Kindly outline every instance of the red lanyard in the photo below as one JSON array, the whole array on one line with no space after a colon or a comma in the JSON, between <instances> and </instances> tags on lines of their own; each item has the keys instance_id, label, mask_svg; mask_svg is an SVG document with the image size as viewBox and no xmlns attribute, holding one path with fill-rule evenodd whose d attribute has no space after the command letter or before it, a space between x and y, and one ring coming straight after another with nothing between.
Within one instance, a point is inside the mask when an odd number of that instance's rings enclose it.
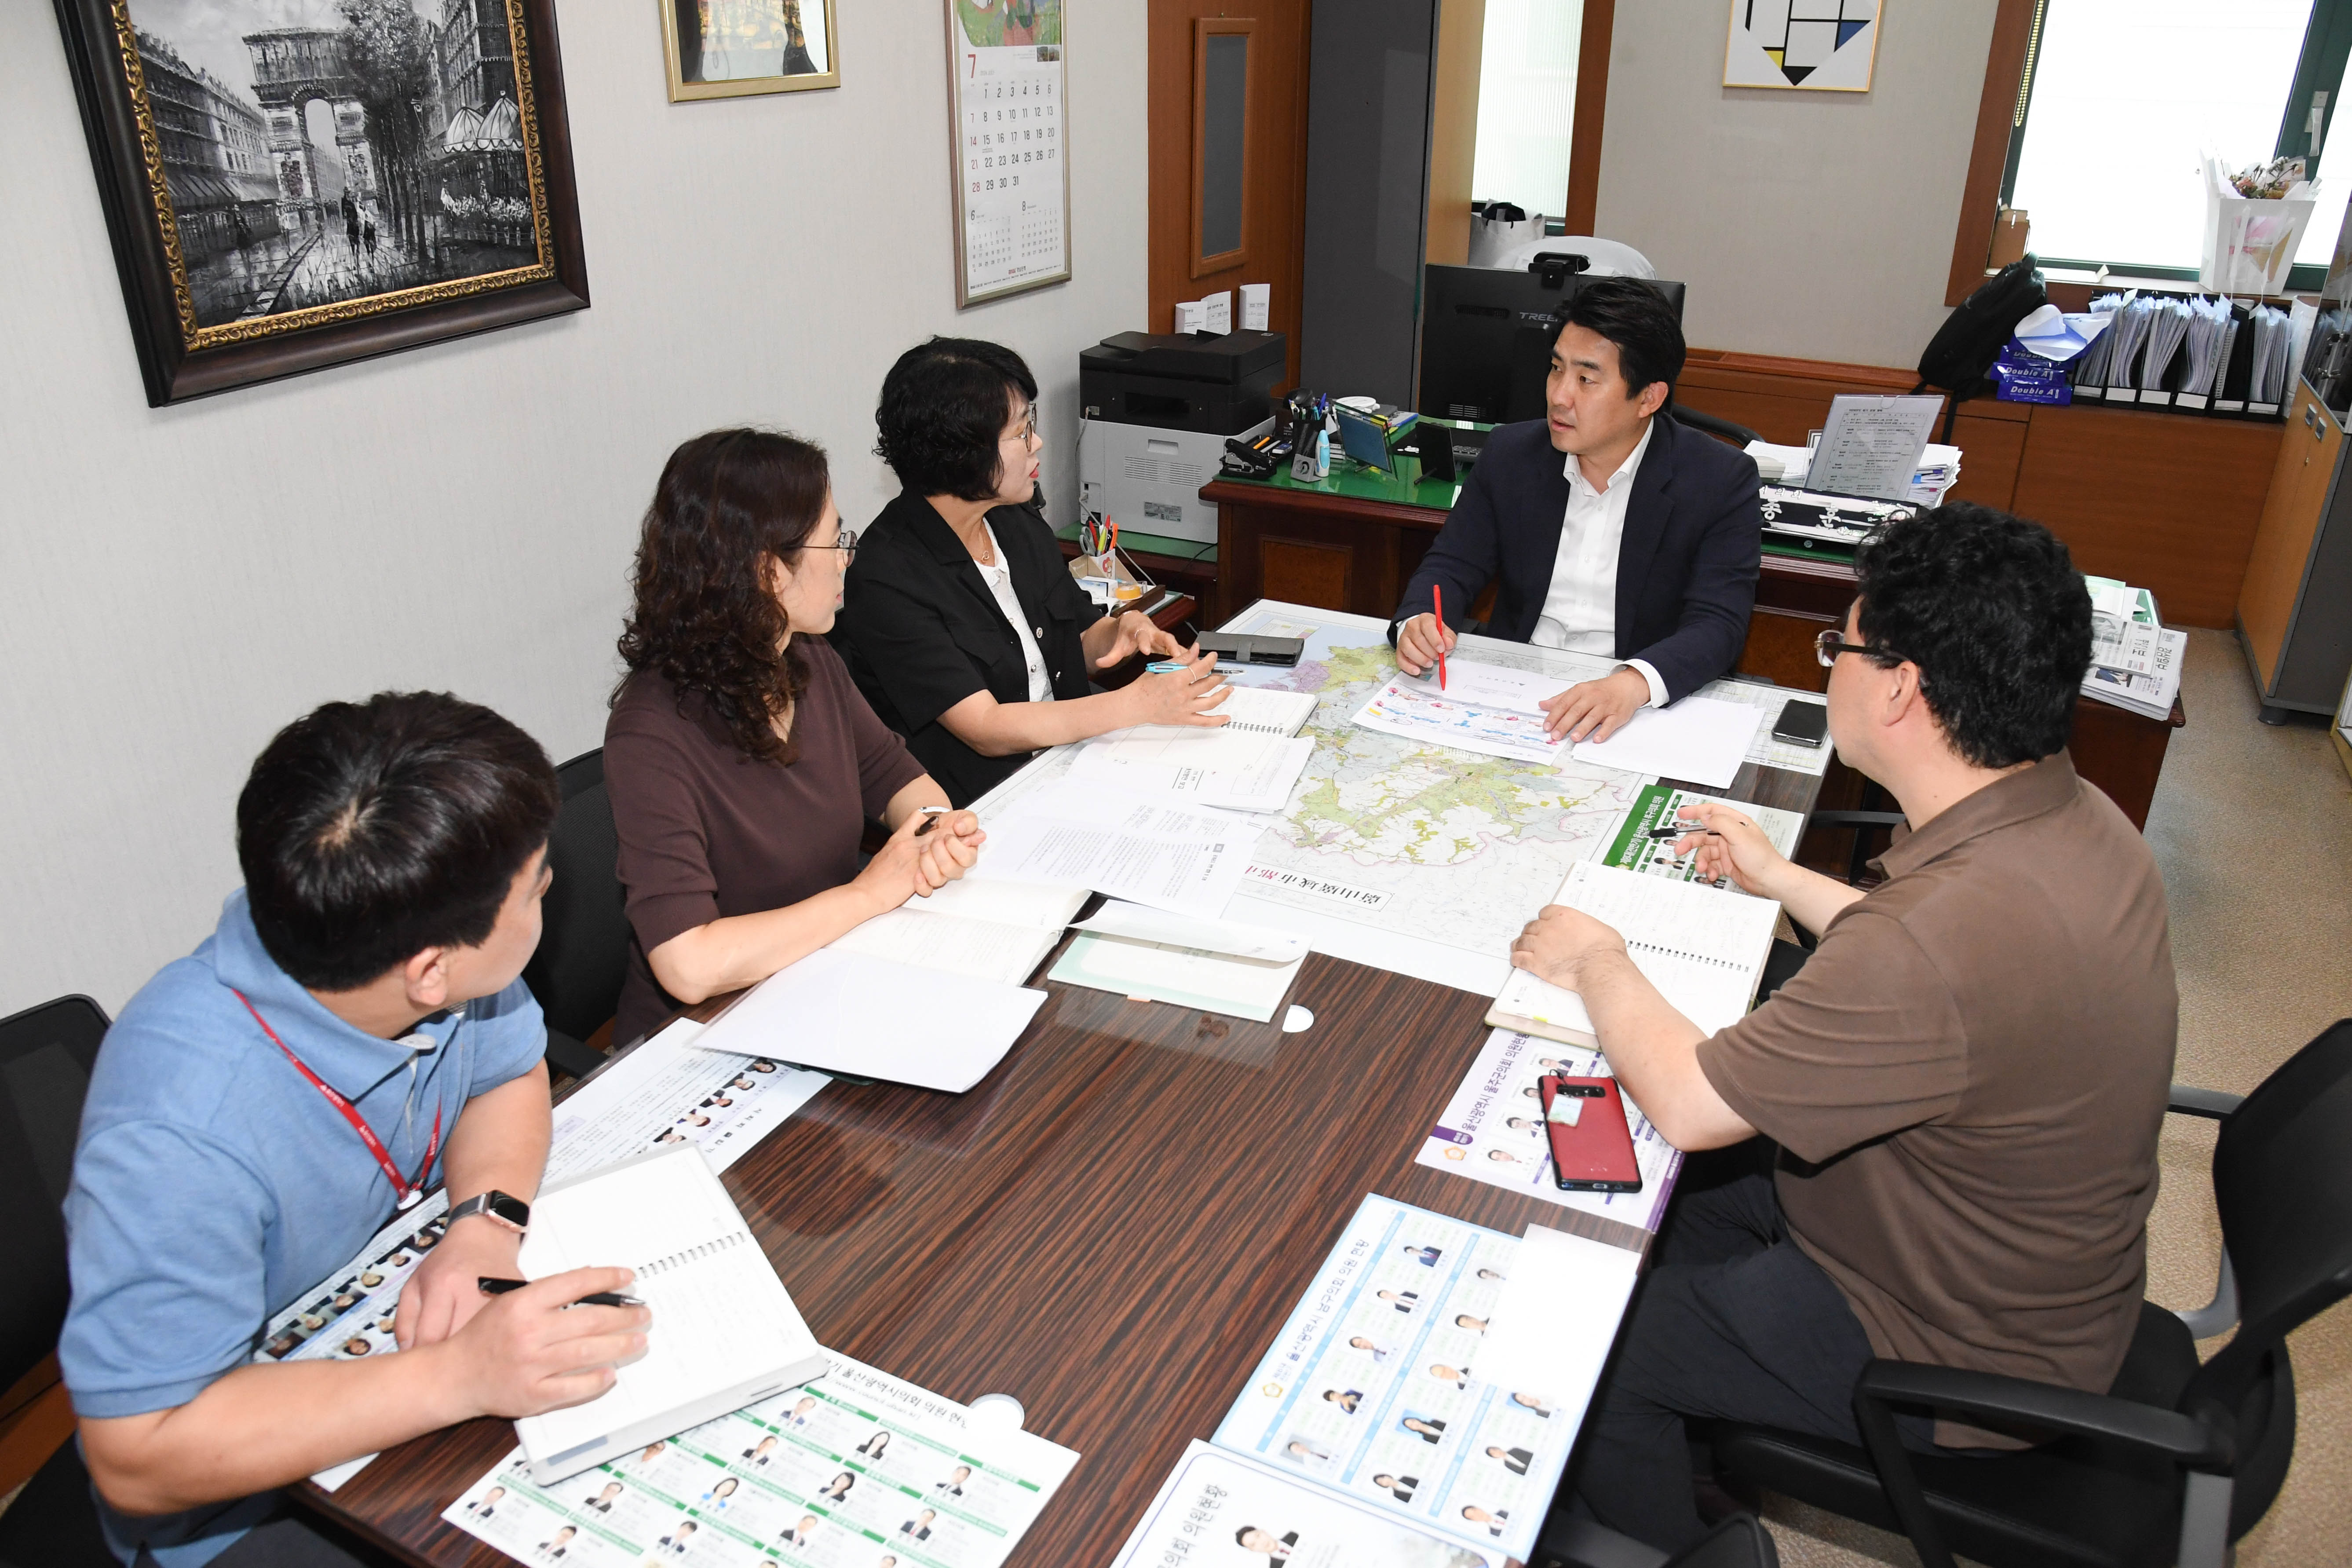
<instances>
[{"instance_id":1,"label":"red lanyard","mask_svg":"<svg viewBox=\"0 0 2352 1568\"><path fill-rule=\"evenodd\" d=\"M442 1124L442 1114L437 1103L433 1132L415 1182L406 1182L378 1135L347 1099L323 1080L287 1047L242 992L230 987L263 1031L298 1071L345 1118L378 1163L395 1192L398 1209L404 1210L417 1202L437 1151Z\"/></svg>"}]
</instances>

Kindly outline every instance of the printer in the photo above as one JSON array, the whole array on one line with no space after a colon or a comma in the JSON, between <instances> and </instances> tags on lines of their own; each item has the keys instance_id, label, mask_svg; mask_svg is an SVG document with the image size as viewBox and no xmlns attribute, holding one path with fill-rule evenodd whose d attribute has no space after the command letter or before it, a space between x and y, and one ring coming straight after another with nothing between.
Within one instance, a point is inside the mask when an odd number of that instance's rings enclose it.
<instances>
[{"instance_id":1,"label":"printer","mask_svg":"<svg viewBox=\"0 0 2352 1568\"><path fill-rule=\"evenodd\" d=\"M1081 513L1115 521L1126 531L1213 542L1216 536L1215 510L1198 499L1198 489L1217 477L1227 437L1252 437L1273 429L1277 405L1276 391L1286 370L1286 339L1280 333L1244 330L1221 335L1119 333L1081 352L1079 472Z\"/></svg>"}]
</instances>

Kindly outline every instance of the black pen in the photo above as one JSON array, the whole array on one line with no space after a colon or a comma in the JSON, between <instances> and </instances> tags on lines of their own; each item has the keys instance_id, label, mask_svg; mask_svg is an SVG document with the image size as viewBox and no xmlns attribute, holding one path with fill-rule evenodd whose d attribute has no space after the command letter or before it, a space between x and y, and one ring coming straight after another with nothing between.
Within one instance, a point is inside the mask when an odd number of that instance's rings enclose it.
<instances>
[{"instance_id":1,"label":"black pen","mask_svg":"<svg viewBox=\"0 0 2352 1568\"><path fill-rule=\"evenodd\" d=\"M615 1307L640 1307L646 1304L641 1300L620 1294L606 1292L596 1292L579 1299L574 1304ZM478 1286L481 1292L490 1295L499 1295L524 1288L529 1281L491 1277L478 1277Z\"/></svg>"},{"instance_id":2,"label":"black pen","mask_svg":"<svg viewBox=\"0 0 2352 1568\"><path fill-rule=\"evenodd\" d=\"M1646 837L1653 839L1663 839L1677 837L1688 835L1700 835L1720 837L1719 833L1695 823L1649 829Z\"/></svg>"},{"instance_id":3,"label":"black pen","mask_svg":"<svg viewBox=\"0 0 2352 1568\"><path fill-rule=\"evenodd\" d=\"M919 837L932 831L953 808L949 807L928 806L920 808L923 819L915 828L913 836Z\"/></svg>"}]
</instances>

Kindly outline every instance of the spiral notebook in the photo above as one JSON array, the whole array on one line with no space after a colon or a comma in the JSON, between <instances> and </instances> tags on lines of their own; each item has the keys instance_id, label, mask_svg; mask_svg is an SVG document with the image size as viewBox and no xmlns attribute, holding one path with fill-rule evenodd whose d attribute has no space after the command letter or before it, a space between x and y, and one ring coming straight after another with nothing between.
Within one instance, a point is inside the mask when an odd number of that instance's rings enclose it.
<instances>
[{"instance_id":1,"label":"spiral notebook","mask_svg":"<svg viewBox=\"0 0 2352 1568\"><path fill-rule=\"evenodd\" d=\"M538 1196L518 1263L524 1277L534 1279L582 1267L623 1265L636 1272L629 1290L654 1312L645 1357L621 1368L614 1386L586 1403L523 1418L515 1423L534 1481L545 1485L826 1373L829 1364L754 1236L697 1144L673 1144L551 1188Z\"/></svg>"},{"instance_id":2,"label":"spiral notebook","mask_svg":"<svg viewBox=\"0 0 2352 1568\"><path fill-rule=\"evenodd\" d=\"M1591 862L1575 864L1552 901L1575 908L1614 928L1623 936L1633 963L1678 1011L1710 1035L1742 1017L1751 1005L1768 956L1780 909L1777 901ZM1528 971L1515 969L1486 1018L1490 1025L1571 1044L1598 1047L1591 1021L1579 994L1540 980Z\"/></svg>"}]
</instances>

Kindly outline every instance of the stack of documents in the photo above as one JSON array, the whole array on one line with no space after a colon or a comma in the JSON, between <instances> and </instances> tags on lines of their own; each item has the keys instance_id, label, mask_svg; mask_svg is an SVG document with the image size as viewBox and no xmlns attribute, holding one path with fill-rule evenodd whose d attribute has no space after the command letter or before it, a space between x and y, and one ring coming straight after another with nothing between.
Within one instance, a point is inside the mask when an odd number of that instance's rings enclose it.
<instances>
[{"instance_id":1,"label":"stack of documents","mask_svg":"<svg viewBox=\"0 0 2352 1568\"><path fill-rule=\"evenodd\" d=\"M1223 726L1145 725L1112 731L1083 746L1073 762L1069 776L1107 784L1127 793L1244 811L1271 812L1282 810L1312 753L1313 742L1297 735L1318 702L1314 694L1230 687L1226 700L1214 711L1228 720Z\"/></svg>"},{"instance_id":2,"label":"stack of documents","mask_svg":"<svg viewBox=\"0 0 2352 1568\"><path fill-rule=\"evenodd\" d=\"M1218 919L1235 891L1263 828L1252 819L1207 806L1181 806L1133 791L1097 785L1066 774L1020 797L988 821L989 842L964 880L1041 883L1063 888L1080 887L1171 911L1204 919Z\"/></svg>"},{"instance_id":3,"label":"stack of documents","mask_svg":"<svg viewBox=\"0 0 2352 1568\"><path fill-rule=\"evenodd\" d=\"M1759 983L1780 913L1778 902L1585 861L1573 866L1553 901L1582 911L1620 931L1633 962L1677 1011L1710 1036L1746 1016ZM1494 1026L1589 1047L1599 1044L1591 1017L1578 994L1542 981L1528 971L1515 969L1486 1020Z\"/></svg>"},{"instance_id":4,"label":"stack of documents","mask_svg":"<svg viewBox=\"0 0 2352 1568\"><path fill-rule=\"evenodd\" d=\"M1938 504L1959 476L1963 453L1958 447L1933 443L1927 444L1902 499L1907 504L1931 506ZM1811 447L1778 445L1759 440L1748 443L1745 450L1757 463L1763 484L1802 491L1813 455ZM1850 500L1850 498L1822 498L1826 500Z\"/></svg>"},{"instance_id":5,"label":"stack of documents","mask_svg":"<svg viewBox=\"0 0 2352 1568\"><path fill-rule=\"evenodd\" d=\"M2086 587L2092 599L2094 639L2091 664L2081 685L2083 694L2154 719L2168 719L2179 688L2185 651L2186 633L2160 626L2150 593L2113 579L2086 577Z\"/></svg>"}]
</instances>

